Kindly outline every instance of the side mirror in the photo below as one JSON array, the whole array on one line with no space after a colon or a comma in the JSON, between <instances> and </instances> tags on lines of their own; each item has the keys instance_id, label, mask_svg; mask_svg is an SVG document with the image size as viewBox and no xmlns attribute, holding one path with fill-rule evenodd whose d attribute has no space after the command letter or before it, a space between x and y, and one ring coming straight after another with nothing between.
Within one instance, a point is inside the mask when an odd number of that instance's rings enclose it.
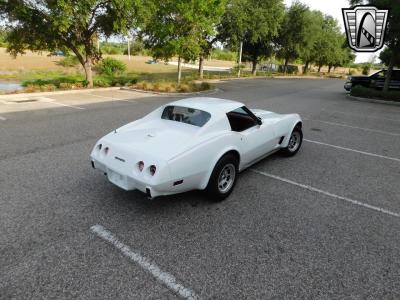
<instances>
[{"instance_id":1,"label":"side mirror","mask_svg":"<svg viewBox=\"0 0 400 300\"><path fill-rule=\"evenodd\" d=\"M261 118L259 117L257 117L257 124L261 126L263 123Z\"/></svg>"}]
</instances>

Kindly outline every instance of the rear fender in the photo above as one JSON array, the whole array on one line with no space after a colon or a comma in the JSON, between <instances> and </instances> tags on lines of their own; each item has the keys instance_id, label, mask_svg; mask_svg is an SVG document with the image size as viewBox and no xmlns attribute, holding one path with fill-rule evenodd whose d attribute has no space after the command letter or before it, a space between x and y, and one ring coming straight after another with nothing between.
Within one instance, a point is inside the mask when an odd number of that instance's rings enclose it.
<instances>
[{"instance_id":1,"label":"rear fender","mask_svg":"<svg viewBox=\"0 0 400 300\"><path fill-rule=\"evenodd\" d=\"M218 153L212 161L209 169L201 184L201 189L205 189L207 186L210 179L212 173L218 161L227 153L231 151L234 151L238 153L239 155L239 165L240 163L240 153L239 149L234 146L229 146L220 151Z\"/></svg>"}]
</instances>

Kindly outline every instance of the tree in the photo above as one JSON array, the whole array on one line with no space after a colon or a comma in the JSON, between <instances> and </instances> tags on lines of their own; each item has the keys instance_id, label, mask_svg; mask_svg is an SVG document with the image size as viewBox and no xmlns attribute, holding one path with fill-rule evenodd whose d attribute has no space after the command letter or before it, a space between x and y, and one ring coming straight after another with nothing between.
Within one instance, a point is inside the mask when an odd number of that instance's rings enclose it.
<instances>
[{"instance_id":1,"label":"tree","mask_svg":"<svg viewBox=\"0 0 400 300\"><path fill-rule=\"evenodd\" d=\"M304 46L300 50L300 57L304 64L303 73L304 74L308 73L309 66L311 62L315 61L316 55L316 49L315 45L322 33L322 29L324 20L323 14L319 11L309 11L307 17L308 21L308 25L306 26L305 31L307 37Z\"/></svg>"},{"instance_id":2,"label":"tree","mask_svg":"<svg viewBox=\"0 0 400 300\"><path fill-rule=\"evenodd\" d=\"M327 65L331 67L339 62L340 56L340 52L342 44L340 41L342 41L342 36L338 25L336 20L332 17L328 15L324 17L324 20L321 33L315 43L314 48L314 61L318 66L318 72L322 71L321 70L322 66Z\"/></svg>"},{"instance_id":3,"label":"tree","mask_svg":"<svg viewBox=\"0 0 400 300\"><path fill-rule=\"evenodd\" d=\"M148 48L152 49L154 57L168 60L174 56L178 56L178 84L181 80L181 63L182 59L186 61L194 60L203 54L208 45L207 37L213 35L214 29L214 23L219 13L214 11L216 9L219 11L223 6L224 0L195 0L191 1L181 0L168 0L162 1L154 0L150 0L152 15L150 22L146 23L143 31L145 44Z\"/></svg>"},{"instance_id":4,"label":"tree","mask_svg":"<svg viewBox=\"0 0 400 300\"><path fill-rule=\"evenodd\" d=\"M396 64L398 53L400 53L400 2L392 0L350 0L350 4L354 5L359 4L366 4L375 6L379 9L389 9L389 14L387 22L387 28L385 40L385 44L390 50L391 55L385 58L386 62L388 68L385 82L383 91L388 92L392 75L392 71Z\"/></svg>"},{"instance_id":5,"label":"tree","mask_svg":"<svg viewBox=\"0 0 400 300\"><path fill-rule=\"evenodd\" d=\"M296 1L292 5L286 12L279 34L277 41L279 48L277 54L278 58L284 59L284 72L286 73L288 63L292 60L299 58L303 50L311 48L314 44L313 31L312 33L313 28L312 15L308 7L300 2Z\"/></svg>"},{"instance_id":6,"label":"tree","mask_svg":"<svg viewBox=\"0 0 400 300\"><path fill-rule=\"evenodd\" d=\"M99 35L109 36L116 33L124 33L131 27L135 25L140 7L139 0L81 0L77 1L59 0L26 1L21 0L0 0L0 15L10 21L9 32L7 36L8 50L12 55L24 54L24 50L28 49L33 51L67 49L74 53L84 68L87 82L89 87L93 87L92 64L101 58L101 53L96 48L96 42Z\"/></svg>"},{"instance_id":7,"label":"tree","mask_svg":"<svg viewBox=\"0 0 400 300\"><path fill-rule=\"evenodd\" d=\"M394 67L400 67L400 52L399 52L394 55L393 54L391 49L386 47L381 53L380 52L379 58L383 64L384 64L387 66L389 65L392 59L393 56L394 58L394 64L393 62Z\"/></svg>"},{"instance_id":8,"label":"tree","mask_svg":"<svg viewBox=\"0 0 400 300\"><path fill-rule=\"evenodd\" d=\"M226 6L227 0L217 0L219 1L211 0L203 0L204 4L204 8L203 10L204 14L204 18L202 24L202 32L203 40L201 43L201 49L199 57L199 77L203 78L204 59L210 55L213 48L214 43L218 40L217 35L216 29L220 23Z\"/></svg>"},{"instance_id":9,"label":"tree","mask_svg":"<svg viewBox=\"0 0 400 300\"><path fill-rule=\"evenodd\" d=\"M243 59L252 62L252 72L255 76L257 64L261 58L270 56L274 48L274 40L277 36L284 13L284 6L282 0L229 0L227 7L218 30L219 32L219 39L223 42L227 44L232 48L238 48L241 41L243 43Z\"/></svg>"}]
</instances>

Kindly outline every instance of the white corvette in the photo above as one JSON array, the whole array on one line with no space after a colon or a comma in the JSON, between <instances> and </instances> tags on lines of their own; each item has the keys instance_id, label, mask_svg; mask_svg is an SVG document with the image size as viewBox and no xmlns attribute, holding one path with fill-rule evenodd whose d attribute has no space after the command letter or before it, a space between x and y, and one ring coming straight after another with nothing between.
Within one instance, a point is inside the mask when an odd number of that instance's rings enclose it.
<instances>
[{"instance_id":1,"label":"white corvette","mask_svg":"<svg viewBox=\"0 0 400 300\"><path fill-rule=\"evenodd\" d=\"M125 190L137 189L147 194L148 198L179 193L191 190L206 190L215 200L221 200L227 197L233 190L238 173L267 156L279 150L286 156L292 156L300 149L302 142L302 120L298 114L279 114L257 109L248 109L243 103L215 98L199 98L180 100L164 105L142 118L113 131L102 138L95 145L91 154L92 167L101 170L107 177L109 181Z\"/></svg>"}]
</instances>

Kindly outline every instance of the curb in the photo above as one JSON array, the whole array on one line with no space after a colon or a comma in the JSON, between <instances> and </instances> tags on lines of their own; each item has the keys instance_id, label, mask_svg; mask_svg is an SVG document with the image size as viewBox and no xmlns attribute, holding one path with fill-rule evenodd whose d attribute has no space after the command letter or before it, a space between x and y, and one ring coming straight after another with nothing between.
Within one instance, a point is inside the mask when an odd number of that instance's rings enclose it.
<instances>
[{"instance_id":1,"label":"curb","mask_svg":"<svg viewBox=\"0 0 400 300\"><path fill-rule=\"evenodd\" d=\"M179 93L175 92L175 93L162 92L148 91L137 89L121 87L120 89L124 91L128 91L141 93L148 94L159 95L171 97L181 96L200 95L205 95L214 94L220 91L223 91L218 88L215 88L210 90L197 92L183 93Z\"/></svg>"},{"instance_id":2,"label":"curb","mask_svg":"<svg viewBox=\"0 0 400 300\"><path fill-rule=\"evenodd\" d=\"M352 96L348 94L347 93L346 97L351 100L356 101L374 103L376 103L388 105L400 106L400 101L399 101L381 100L369 98L365 98Z\"/></svg>"},{"instance_id":3,"label":"curb","mask_svg":"<svg viewBox=\"0 0 400 300\"><path fill-rule=\"evenodd\" d=\"M98 91L102 91L119 90L122 88L120 87L106 87L108 88L103 88L83 89L70 90L60 91L46 92L26 93L17 93L0 95L0 99L6 99L11 97L15 98L22 97L20 98L28 97L47 96L65 94L71 94L86 93Z\"/></svg>"}]
</instances>

